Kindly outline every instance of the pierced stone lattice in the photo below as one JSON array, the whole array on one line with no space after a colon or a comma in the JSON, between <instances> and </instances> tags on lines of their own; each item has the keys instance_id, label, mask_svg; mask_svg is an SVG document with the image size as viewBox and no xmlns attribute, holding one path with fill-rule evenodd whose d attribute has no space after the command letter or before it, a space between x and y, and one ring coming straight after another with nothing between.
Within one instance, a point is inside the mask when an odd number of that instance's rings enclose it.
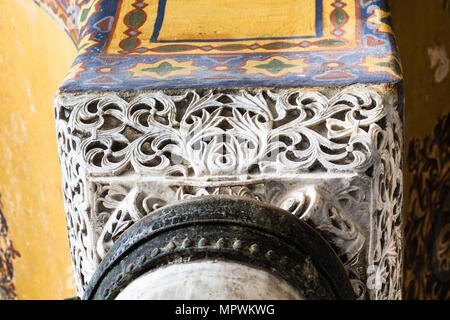
<instances>
[{"instance_id":1,"label":"pierced stone lattice","mask_svg":"<svg viewBox=\"0 0 450 320\"><path fill-rule=\"evenodd\" d=\"M306 220L324 234L340 255L346 265L359 296L375 299L400 298L402 182L401 162L402 128L393 94L383 87L373 88L355 86L341 90L322 89L242 90L196 90L111 94L58 95L56 101L56 123L71 249L76 275L77 292L80 296L96 267L120 234L133 223L152 211L173 201L209 194L228 194L253 198L283 207ZM343 191L339 199L329 200L335 191L331 182L335 182Z\"/></svg>"}]
</instances>

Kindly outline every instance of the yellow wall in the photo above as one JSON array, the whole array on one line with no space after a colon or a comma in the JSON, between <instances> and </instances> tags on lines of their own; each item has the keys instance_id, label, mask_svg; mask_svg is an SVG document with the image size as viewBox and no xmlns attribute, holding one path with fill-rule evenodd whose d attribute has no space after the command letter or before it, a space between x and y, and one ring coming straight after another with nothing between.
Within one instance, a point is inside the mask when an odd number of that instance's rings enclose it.
<instances>
[{"instance_id":1,"label":"yellow wall","mask_svg":"<svg viewBox=\"0 0 450 320\"><path fill-rule=\"evenodd\" d=\"M18 299L60 299L75 296L61 188L61 176L57 150L53 111L53 98L76 55L76 50L70 39L46 13L30 0L1 0L0 5L0 191L4 211L9 227L9 238L22 256L14 260L14 280Z\"/></svg>"}]
</instances>

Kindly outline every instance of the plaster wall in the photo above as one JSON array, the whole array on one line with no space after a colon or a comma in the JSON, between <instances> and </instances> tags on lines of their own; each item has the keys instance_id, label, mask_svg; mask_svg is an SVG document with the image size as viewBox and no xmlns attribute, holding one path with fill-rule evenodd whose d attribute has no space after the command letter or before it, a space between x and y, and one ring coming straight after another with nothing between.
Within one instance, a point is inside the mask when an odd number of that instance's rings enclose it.
<instances>
[{"instance_id":1,"label":"plaster wall","mask_svg":"<svg viewBox=\"0 0 450 320\"><path fill-rule=\"evenodd\" d=\"M75 46L65 32L41 9L32 0L1 0L0 5L0 189L3 212L9 227L8 236L20 256L13 259L15 291L18 299L60 299L70 297L75 295L64 213L61 185L61 178L57 150L53 111L53 98L57 89L62 82L76 54Z\"/></svg>"}]
</instances>

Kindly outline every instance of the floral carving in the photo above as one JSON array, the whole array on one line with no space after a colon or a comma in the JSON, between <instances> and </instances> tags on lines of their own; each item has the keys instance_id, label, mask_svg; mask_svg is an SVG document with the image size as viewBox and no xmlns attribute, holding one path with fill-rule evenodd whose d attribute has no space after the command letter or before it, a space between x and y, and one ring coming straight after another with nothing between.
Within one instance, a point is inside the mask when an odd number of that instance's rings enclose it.
<instances>
[{"instance_id":1,"label":"floral carving","mask_svg":"<svg viewBox=\"0 0 450 320\"><path fill-rule=\"evenodd\" d=\"M380 96L371 90L347 90L339 93L330 99L319 93L291 89L274 92L269 90L252 92L240 91L231 94L219 93L212 91L193 91L180 95L169 95L162 92L151 92L140 94L129 102L114 93L101 96L88 96L72 111L69 126L77 129L83 138L80 147L83 159L92 174L118 175L131 170L139 174L178 176L233 176L251 173L291 172L295 173L311 171L321 166L330 171L366 170L372 156L371 136L376 129L376 124L384 115Z\"/></svg>"},{"instance_id":2,"label":"floral carving","mask_svg":"<svg viewBox=\"0 0 450 320\"><path fill-rule=\"evenodd\" d=\"M97 220L99 225L103 225L101 233L97 241L96 251L102 260L106 254L120 235L132 224L153 211L165 205L167 201L152 195L147 195L142 192L139 192L136 188L130 189L122 185L116 185L106 186L101 184L97 184L98 191L97 205L96 212L98 212ZM106 223L102 223L102 220L106 220Z\"/></svg>"},{"instance_id":3,"label":"floral carving","mask_svg":"<svg viewBox=\"0 0 450 320\"><path fill-rule=\"evenodd\" d=\"M402 293L401 283L402 279L402 252L403 247L402 238L403 189L403 151L403 134L401 122L397 112L391 110L388 116L388 124L384 130L376 130L376 147L378 151L374 171L374 211L373 215L374 221L372 228L374 240L371 244L367 271L368 277L367 286L371 291L371 299L401 299Z\"/></svg>"},{"instance_id":4,"label":"floral carving","mask_svg":"<svg viewBox=\"0 0 450 320\"><path fill-rule=\"evenodd\" d=\"M335 205L330 201L331 197L324 197L318 189L314 186L308 186L304 188L296 191L288 196L279 206L282 208L291 212L299 218L307 222L320 231L323 236L332 244L340 256L344 263L357 256L363 247L365 241L365 237L356 225L349 219L345 215L339 207Z\"/></svg>"},{"instance_id":5,"label":"floral carving","mask_svg":"<svg viewBox=\"0 0 450 320\"><path fill-rule=\"evenodd\" d=\"M281 206L308 221L326 237L341 256L356 291L361 298L398 298L400 254L399 232L401 205L401 138L401 124L394 103L374 89L356 86L340 90L279 89L231 90L195 90L71 95L59 94L56 100L56 125L63 175L64 195L72 256L75 269L77 290L80 295L98 265L115 241L129 226L154 210L171 202L211 194L222 194L251 198ZM317 195L317 202L310 200L313 193ZM309 193L303 187L312 186ZM322 184L325 190L315 188Z\"/></svg>"},{"instance_id":6,"label":"floral carving","mask_svg":"<svg viewBox=\"0 0 450 320\"><path fill-rule=\"evenodd\" d=\"M299 218L305 221L320 232L323 237L332 245L336 252L340 257L349 274L354 289L359 299L365 299L367 289L363 281L365 277L359 271L361 263L359 258L362 253L365 242L365 237L359 228L347 217L342 209L338 204L334 204L330 195L323 196L323 191L319 191L316 186L310 185L290 193L278 206L286 210L291 212ZM351 197L348 192L337 195L337 202L341 201L345 198ZM362 198L358 200L364 201Z\"/></svg>"}]
</instances>

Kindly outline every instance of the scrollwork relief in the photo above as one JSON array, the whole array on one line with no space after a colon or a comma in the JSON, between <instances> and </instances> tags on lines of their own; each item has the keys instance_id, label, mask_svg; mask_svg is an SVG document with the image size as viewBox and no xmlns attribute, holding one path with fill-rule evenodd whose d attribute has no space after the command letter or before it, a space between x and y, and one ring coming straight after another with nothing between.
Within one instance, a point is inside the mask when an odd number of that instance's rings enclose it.
<instances>
[{"instance_id":1,"label":"scrollwork relief","mask_svg":"<svg viewBox=\"0 0 450 320\"><path fill-rule=\"evenodd\" d=\"M98 212L97 221L97 225L103 226L97 242L96 250L101 260L106 254L120 235L132 224L153 211L165 205L166 201L155 195L148 195L139 191L135 188L131 189L119 184L115 184L107 186L100 184L96 184L99 196L96 202L96 212Z\"/></svg>"},{"instance_id":2,"label":"scrollwork relief","mask_svg":"<svg viewBox=\"0 0 450 320\"><path fill-rule=\"evenodd\" d=\"M401 157L401 124L394 105L375 89L356 86L341 90L320 92L312 89L254 90L191 90L172 92L113 93L76 95L60 94L56 100L56 125L63 176L64 195L73 263L76 271L77 292L80 296L96 267L122 232L142 217L171 202L211 194L224 194L255 199L283 207L309 222L327 237L343 260L359 297L365 297L367 291L372 299L398 297L396 284L389 283L400 280L397 271L400 260L397 246L399 215L401 211L400 167ZM273 179L303 182L306 175L315 175L311 183L289 188L282 196L276 195L270 183ZM333 176L343 180L326 192L316 186L329 180ZM368 184L353 183L355 175L372 182ZM379 231L388 225L387 234ZM364 271L369 261L368 274ZM374 200L377 210L372 210Z\"/></svg>"},{"instance_id":3,"label":"scrollwork relief","mask_svg":"<svg viewBox=\"0 0 450 320\"><path fill-rule=\"evenodd\" d=\"M297 190L291 194L280 204L280 207L291 212L299 218L307 222L321 232L328 241L332 244L344 263L352 259L360 252L365 241L365 237L359 229L351 220L347 218L340 208L332 204L329 197L324 197L316 186L308 186L300 190Z\"/></svg>"},{"instance_id":4,"label":"scrollwork relief","mask_svg":"<svg viewBox=\"0 0 450 320\"><path fill-rule=\"evenodd\" d=\"M322 192L314 185L310 185L290 193L278 206L286 210L291 212L299 218L305 221L321 233L321 234L332 246L341 259L347 270L356 294L359 299L365 299L366 289L363 281L365 277L357 271L359 264L359 257L365 243L365 238L359 227L354 224L345 214L340 206L332 203L330 195L324 196ZM346 193L345 199L350 196ZM336 198L338 202L343 199Z\"/></svg>"},{"instance_id":5,"label":"scrollwork relief","mask_svg":"<svg viewBox=\"0 0 450 320\"><path fill-rule=\"evenodd\" d=\"M367 273L368 277L367 286L370 290L371 299L401 299L402 293L401 283L402 279L402 254L403 250L402 235L403 189L403 150L403 131L401 121L397 112L390 110L386 127L376 131L376 145L378 152L375 160L373 198L374 207L372 229L372 240L369 252Z\"/></svg>"},{"instance_id":6,"label":"scrollwork relief","mask_svg":"<svg viewBox=\"0 0 450 320\"><path fill-rule=\"evenodd\" d=\"M194 177L209 176L237 176L252 173L293 173L308 172L323 168L329 171L366 170L372 158L371 138L377 127L376 122L385 116L380 96L373 90L345 90L329 99L321 93L292 89L273 91L269 90L241 91L230 93L217 93L213 91L188 91L183 94L171 95L161 92L146 92L128 100L116 94L88 95L75 106L65 103L63 96L56 103L71 113L67 126L77 129L77 135L83 137L79 147L83 161L92 174L107 175L119 175L132 171L140 174Z\"/></svg>"}]
</instances>

